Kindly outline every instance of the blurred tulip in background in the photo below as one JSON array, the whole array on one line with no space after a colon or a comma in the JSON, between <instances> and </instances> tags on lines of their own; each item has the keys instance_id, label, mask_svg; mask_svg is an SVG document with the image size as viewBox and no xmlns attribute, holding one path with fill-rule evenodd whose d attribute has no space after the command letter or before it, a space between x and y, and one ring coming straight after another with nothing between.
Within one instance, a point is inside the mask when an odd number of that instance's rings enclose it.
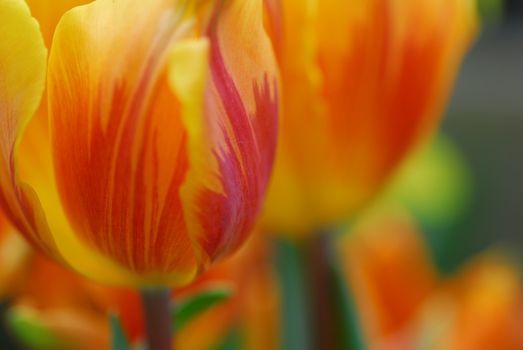
<instances>
[{"instance_id":1,"label":"blurred tulip in background","mask_svg":"<svg viewBox=\"0 0 523 350\"><path fill-rule=\"evenodd\" d=\"M502 251L487 251L474 258L450 277L443 276L437 272L421 232L411 217L404 212L390 212L365 218L339 245L344 254L344 262L349 283L353 286L361 322L370 349L391 350L427 349L450 350L464 350L499 349L514 350L523 348L523 337L520 331L520 326L523 319L523 281L515 263Z\"/></svg>"},{"instance_id":2,"label":"blurred tulip in background","mask_svg":"<svg viewBox=\"0 0 523 350\"><path fill-rule=\"evenodd\" d=\"M267 227L275 232L294 235L327 227L344 222L381 190L405 156L436 128L443 112L458 68L477 31L477 21L474 1L464 0L390 2L381 0L365 1L273 1L268 1L269 25L282 76L283 102L280 137L275 171L265 208Z\"/></svg>"}]
</instances>

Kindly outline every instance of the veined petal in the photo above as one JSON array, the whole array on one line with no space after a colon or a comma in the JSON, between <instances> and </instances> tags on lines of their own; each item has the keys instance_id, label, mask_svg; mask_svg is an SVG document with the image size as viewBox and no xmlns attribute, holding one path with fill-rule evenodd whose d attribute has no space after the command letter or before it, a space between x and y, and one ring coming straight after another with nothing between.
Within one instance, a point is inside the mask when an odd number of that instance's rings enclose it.
<instances>
[{"instance_id":1,"label":"veined petal","mask_svg":"<svg viewBox=\"0 0 523 350\"><path fill-rule=\"evenodd\" d=\"M82 242L130 270L150 277L152 281L161 282L167 279L175 283L181 283L192 278L196 271L196 260L185 224L179 191L187 170L187 134L180 115L183 104L172 91L168 82L168 60L172 43L187 32L180 7L170 0L140 1L115 1L101 0L92 4L77 8L66 14L57 27L50 56L48 82L53 152L56 176L62 200L71 223Z\"/></svg>"},{"instance_id":2,"label":"veined petal","mask_svg":"<svg viewBox=\"0 0 523 350\"><path fill-rule=\"evenodd\" d=\"M1 125L0 152L0 204L15 227L36 247L58 260L64 261L64 252L77 257L82 273L87 273L83 267L92 267L93 276L100 280L111 281L118 283L128 282L127 274L117 268L113 269L111 263L103 264L103 257L97 261L98 256L89 254L83 249L77 249L76 241L67 238L74 237L61 210L51 177L47 172L49 164L45 165L47 144L38 144L46 140L46 128L39 123L46 118L37 118L36 124L30 120L38 106L44 87L46 57L47 53L37 23L30 15L26 2L15 0L1 0L0 5L0 92L0 121ZM53 223L53 233L56 232L67 239L56 241L46 221L49 217ZM27 184L25 176L20 180L20 175L26 175L31 173L31 185ZM33 154L30 149L42 148L44 152L39 151ZM29 152L20 160L19 153ZM23 143L29 137L36 138Z\"/></svg>"},{"instance_id":3,"label":"veined petal","mask_svg":"<svg viewBox=\"0 0 523 350\"><path fill-rule=\"evenodd\" d=\"M278 80L275 61L268 38L264 30L262 4L259 0L235 0L231 1L219 1L207 32L210 42L210 79L205 98L205 110L200 123L204 129L200 140L195 139L194 143L204 145L197 156L195 152L190 159L192 172L208 173L206 177L188 175L188 180L182 192L190 234L200 249L200 253L205 260L212 261L232 251L242 243L251 229L260 208L272 167L277 133L278 98ZM206 154L212 155L206 164L197 159L209 159Z\"/></svg>"}]
</instances>

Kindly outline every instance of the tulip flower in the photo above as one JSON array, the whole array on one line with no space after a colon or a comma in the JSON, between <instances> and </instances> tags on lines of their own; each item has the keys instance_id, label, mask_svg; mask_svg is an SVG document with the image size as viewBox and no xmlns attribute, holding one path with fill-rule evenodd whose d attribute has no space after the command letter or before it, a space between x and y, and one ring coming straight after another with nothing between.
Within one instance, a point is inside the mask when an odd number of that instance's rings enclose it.
<instances>
[{"instance_id":1,"label":"tulip flower","mask_svg":"<svg viewBox=\"0 0 523 350\"><path fill-rule=\"evenodd\" d=\"M383 350L435 349L442 350L519 349L523 348L523 337L520 331L520 326L523 319L523 284L515 266L505 255L490 251L474 258L453 275L446 279L438 275L422 238L420 231L406 212L389 210L374 213L359 221L351 235L347 235L338 246L344 257L343 263L347 283L353 287L363 333L370 348Z\"/></svg>"},{"instance_id":2,"label":"tulip flower","mask_svg":"<svg viewBox=\"0 0 523 350\"><path fill-rule=\"evenodd\" d=\"M445 350L484 350L496 348L514 350L523 348L523 337L520 330L520 326L523 319L523 284L516 267L506 255L491 251L482 254L468 263L452 278L441 286L431 297L419 311L418 317L412 322L404 333L403 338L409 339L410 347L396 347L397 342L386 340L379 349L387 350L406 349L415 349L419 348Z\"/></svg>"},{"instance_id":3,"label":"tulip flower","mask_svg":"<svg viewBox=\"0 0 523 350\"><path fill-rule=\"evenodd\" d=\"M343 264L347 273L347 278L354 291L362 324L371 347L375 349L380 340L394 336L404 330L416 317L423 304L438 286L439 278L429 257L429 253L420 235L419 229L412 218L406 211L399 210L388 210L368 215L358 222L357 227L339 243L343 258Z\"/></svg>"},{"instance_id":4,"label":"tulip flower","mask_svg":"<svg viewBox=\"0 0 523 350\"><path fill-rule=\"evenodd\" d=\"M509 258L499 252L488 252L475 259L462 269L458 275L449 283L446 296L452 299L446 299L450 304L450 326L443 330L442 337L434 338L435 343L433 348L447 350L459 349L468 350L485 350L495 348L516 350L523 348L523 335L520 328L523 321L523 285L520 274L517 268ZM430 309L437 314L442 311L446 312L442 309Z\"/></svg>"},{"instance_id":5,"label":"tulip flower","mask_svg":"<svg viewBox=\"0 0 523 350\"><path fill-rule=\"evenodd\" d=\"M281 70L283 107L275 170L266 206L266 223L271 230L296 235L337 224L351 216L379 192L404 157L434 130L443 111L459 64L475 33L476 21L474 0L416 0L400 2L381 0L335 1L266 0L268 19L266 24L271 34Z\"/></svg>"},{"instance_id":6,"label":"tulip flower","mask_svg":"<svg viewBox=\"0 0 523 350\"><path fill-rule=\"evenodd\" d=\"M248 236L261 205L271 169L276 140L278 104L276 69L269 40L263 28L261 2L254 0L204 3L157 0L146 2L135 0L99 0L66 13L57 25L49 55L47 85L48 113L35 113L44 90L46 66L46 49L37 23L22 0L0 0L0 121L1 125L0 204L16 228L34 245L56 260L93 279L106 283L138 286L185 285L213 262L237 249Z\"/></svg>"}]
</instances>

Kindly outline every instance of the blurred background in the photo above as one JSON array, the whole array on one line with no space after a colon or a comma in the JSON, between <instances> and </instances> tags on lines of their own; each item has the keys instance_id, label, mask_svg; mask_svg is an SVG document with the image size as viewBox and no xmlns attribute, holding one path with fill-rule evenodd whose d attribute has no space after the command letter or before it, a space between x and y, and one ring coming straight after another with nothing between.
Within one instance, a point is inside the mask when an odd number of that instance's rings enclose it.
<instances>
[{"instance_id":1,"label":"blurred background","mask_svg":"<svg viewBox=\"0 0 523 350\"><path fill-rule=\"evenodd\" d=\"M485 0L480 2L481 10L484 21L481 34L470 52L465 58L442 129L456 144L470 167L475 188L473 202L468 218L459 226L459 234L454 235L453 242L439 248L437 260L444 270L450 271L472 254L494 243L503 245L523 257L523 88L523 0L511 0L501 1Z\"/></svg>"}]
</instances>

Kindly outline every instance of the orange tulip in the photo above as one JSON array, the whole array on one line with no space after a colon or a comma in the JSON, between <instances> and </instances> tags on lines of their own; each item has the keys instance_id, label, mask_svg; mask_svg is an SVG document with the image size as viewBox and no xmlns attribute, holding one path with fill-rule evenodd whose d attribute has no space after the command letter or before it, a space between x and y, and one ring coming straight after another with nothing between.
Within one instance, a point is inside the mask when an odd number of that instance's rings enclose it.
<instances>
[{"instance_id":1,"label":"orange tulip","mask_svg":"<svg viewBox=\"0 0 523 350\"><path fill-rule=\"evenodd\" d=\"M506 256L491 252L475 259L459 272L457 276L448 282L441 292L436 294L421 316L418 341L425 340L426 348L436 350L486 350L493 349L516 350L523 349L523 335L521 331L521 325L523 321L523 283L519 272Z\"/></svg>"},{"instance_id":2,"label":"orange tulip","mask_svg":"<svg viewBox=\"0 0 523 350\"><path fill-rule=\"evenodd\" d=\"M363 328L372 348L376 347L380 340L394 336L408 326L417 315L421 307L438 285L439 281L436 271L429 258L428 251L419 235L419 231L412 219L407 213L401 211L395 212L388 211L366 217L358 223L354 231L341 242L340 246L350 286L354 289L355 296L361 318Z\"/></svg>"},{"instance_id":3,"label":"orange tulip","mask_svg":"<svg viewBox=\"0 0 523 350\"><path fill-rule=\"evenodd\" d=\"M55 31L48 64L47 90L49 113L38 113L32 118L44 89L46 50L37 24L22 0L0 0L0 27L2 35L0 46L0 121L2 128L0 143L0 204L16 227L29 241L55 259L92 278L106 283L142 286L186 284L216 260L236 250L246 238L252 227L264 196L275 148L278 105L276 66L262 20L261 0L191 3L162 0L144 2L137 0L100 0L71 10L63 16Z\"/></svg>"},{"instance_id":4,"label":"orange tulip","mask_svg":"<svg viewBox=\"0 0 523 350\"><path fill-rule=\"evenodd\" d=\"M283 105L280 138L275 169L266 207L266 223L273 231L301 233L338 223L352 214L378 192L407 153L434 129L442 113L459 64L476 30L476 16L473 0L419 0L403 1L371 0L348 1L326 0L288 1L266 0L268 19L265 23L271 34L281 68Z\"/></svg>"},{"instance_id":5,"label":"orange tulip","mask_svg":"<svg viewBox=\"0 0 523 350\"><path fill-rule=\"evenodd\" d=\"M409 215L404 212L385 211L368 216L357 224L353 232L341 241L339 247L341 251L349 285L353 290L359 318L369 348L381 350L412 350L417 349L452 350L523 349L523 338L520 329L523 318L523 283L515 268L506 257L497 253L488 253L476 258L449 279L445 279L437 274L418 230Z\"/></svg>"}]
</instances>

